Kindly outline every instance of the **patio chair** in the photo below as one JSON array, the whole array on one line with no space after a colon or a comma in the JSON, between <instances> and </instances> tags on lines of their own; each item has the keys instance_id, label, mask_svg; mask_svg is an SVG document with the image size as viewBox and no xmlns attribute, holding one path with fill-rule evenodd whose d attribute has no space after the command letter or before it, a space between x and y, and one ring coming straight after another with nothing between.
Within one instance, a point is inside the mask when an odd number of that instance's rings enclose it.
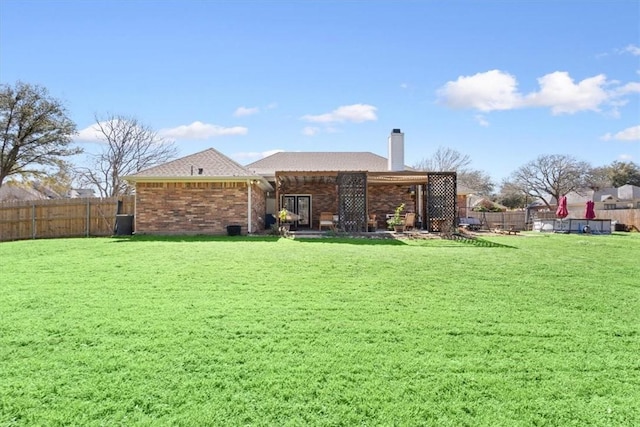
<instances>
[{"instance_id":1,"label":"patio chair","mask_svg":"<svg viewBox=\"0 0 640 427\"><path fill-rule=\"evenodd\" d=\"M374 231L378 230L377 229L377 215L375 214L369 214L368 219L367 227Z\"/></svg>"},{"instance_id":2,"label":"patio chair","mask_svg":"<svg viewBox=\"0 0 640 427\"><path fill-rule=\"evenodd\" d=\"M403 232L410 230L410 229L413 230L415 226L415 213L407 213L405 216L403 227Z\"/></svg>"},{"instance_id":3,"label":"patio chair","mask_svg":"<svg viewBox=\"0 0 640 427\"><path fill-rule=\"evenodd\" d=\"M333 213L329 212L321 212L319 222L319 230L322 230L322 227L329 227L333 231L335 227L333 219Z\"/></svg>"}]
</instances>

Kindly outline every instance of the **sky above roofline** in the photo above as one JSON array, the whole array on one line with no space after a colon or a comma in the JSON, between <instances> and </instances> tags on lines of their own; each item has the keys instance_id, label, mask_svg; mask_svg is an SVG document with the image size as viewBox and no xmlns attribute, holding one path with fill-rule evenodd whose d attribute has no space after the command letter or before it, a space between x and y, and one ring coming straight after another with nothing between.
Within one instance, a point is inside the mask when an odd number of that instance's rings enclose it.
<instances>
[{"instance_id":1,"label":"sky above roofline","mask_svg":"<svg viewBox=\"0 0 640 427\"><path fill-rule=\"evenodd\" d=\"M4 0L0 3L0 82L11 84L18 80L42 85L65 102L80 131L76 142L90 152L99 148L92 125L95 118L114 113L134 116L177 144L182 156L212 147L244 165L277 151L369 151L387 158L387 137L394 127L405 132L405 164L412 165L433 154L441 145L472 156L472 167L488 172L497 182L521 165L541 154L569 154L598 167L619 159L640 162L640 38L638 22L640 3L634 0L554 1L385 1L363 2L315 1L142 1L120 2L63 0L52 2Z\"/></svg>"}]
</instances>

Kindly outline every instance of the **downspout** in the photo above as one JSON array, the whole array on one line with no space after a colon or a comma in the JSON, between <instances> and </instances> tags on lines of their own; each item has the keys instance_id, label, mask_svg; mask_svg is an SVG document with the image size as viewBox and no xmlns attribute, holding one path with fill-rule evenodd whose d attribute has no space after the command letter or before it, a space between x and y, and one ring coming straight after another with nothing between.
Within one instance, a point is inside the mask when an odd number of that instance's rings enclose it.
<instances>
[{"instance_id":1,"label":"downspout","mask_svg":"<svg viewBox=\"0 0 640 427\"><path fill-rule=\"evenodd\" d=\"M248 188L248 218L247 231L248 233L252 233L252 180L247 180Z\"/></svg>"}]
</instances>

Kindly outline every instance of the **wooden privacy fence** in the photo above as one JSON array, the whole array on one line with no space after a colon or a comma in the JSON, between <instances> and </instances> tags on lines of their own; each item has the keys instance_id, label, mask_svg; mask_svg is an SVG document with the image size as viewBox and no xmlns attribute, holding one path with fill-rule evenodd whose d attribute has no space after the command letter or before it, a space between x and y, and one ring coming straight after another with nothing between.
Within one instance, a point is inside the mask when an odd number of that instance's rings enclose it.
<instances>
[{"instance_id":1,"label":"wooden privacy fence","mask_svg":"<svg viewBox=\"0 0 640 427\"><path fill-rule=\"evenodd\" d=\"M613 221L617 221L617 223L624 224L628 226L635 226L636 229L640 229L640 209L617 209L613 210L595 210L596 218L605 219L610 219Z\"/></svg>"},{"instance_id":2,"label":"wooden privacy fence","mask_svg":"<svg viewBox=\"0 0 640 427\"><path fill-rule=\"evenodd\" d=\"M134 196L124 196L117 198L85 198L17 201L13 201L0 203L0 241L45 238L87 236L108 236L114 234L116 214L134 214Z\"/></svg>"},{"instance_id":3,"label":"wooden privacy fence","mask_svg":"<svg viewBox=\"0 0 640 427\"><path fill-rule=\"evenodd\" d=\"M477 218L481 220L483 227L488 228L495 228L499 227L503 229L507 227L517 230L526 230L525 217L525 211L488 212L479 212L471 211L468 216Z\"/></svg>"}]
</instances>

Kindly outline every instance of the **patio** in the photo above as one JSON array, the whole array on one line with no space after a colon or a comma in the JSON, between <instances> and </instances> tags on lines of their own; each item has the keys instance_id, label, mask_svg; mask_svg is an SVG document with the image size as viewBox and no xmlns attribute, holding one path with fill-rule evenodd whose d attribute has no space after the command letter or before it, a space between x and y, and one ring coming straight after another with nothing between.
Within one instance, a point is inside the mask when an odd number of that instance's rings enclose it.
<instances>
[{"instance_id":1,"label":"patio","mask_svg":"<svg viewBox=\"0 0 640 427\"><path fill-rule=\"evenodd\" d=\"M298 171L276 171L275 176L275 192L274 199L276 212L284 208L297 214L303 220L293 223L292 230L301 231L320 229L320 214L329 212L336 218L335 228L340 231L351 233L368 232L370 224L370 215L376 215L375 230L386 231L386 220L402 202L407 206L404 213L414 213L416 217L415 228L431 232L449 231L456 226L456 174L451 172L392 171L384 172Z\"/></svg>"}]
</instances>

